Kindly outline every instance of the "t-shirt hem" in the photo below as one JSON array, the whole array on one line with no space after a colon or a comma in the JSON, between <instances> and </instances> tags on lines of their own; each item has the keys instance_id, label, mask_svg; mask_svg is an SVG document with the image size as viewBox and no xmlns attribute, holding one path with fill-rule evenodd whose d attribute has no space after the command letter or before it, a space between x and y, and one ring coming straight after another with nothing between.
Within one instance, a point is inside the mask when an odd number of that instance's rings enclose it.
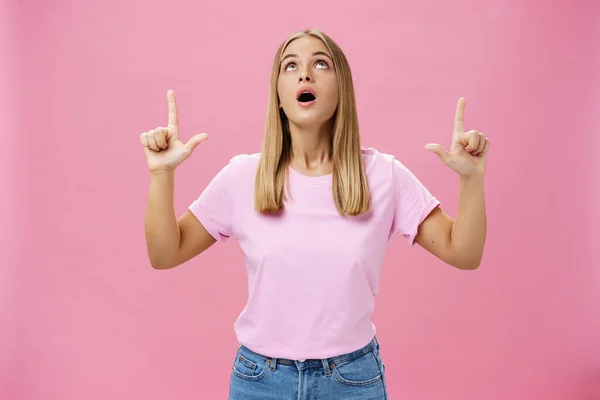
<instances>
[{"instance_id":1,"label":"t-shirt hem","mask_svg":"<svg viewBox=\"0 0 600 400\"><path fill-rule=\"evenodd\" d=\"M439 200L434 197L429 200L425 205L422 210L421 215L413 231L410 235L409 240L410 245L414 247L416 237L418 232L418 229L420 225L435 208L441 204Z\"/></svg>"},{"instance_id":2,"label":"t-shirt hem","mask_svg":"<svg viewBox=\"0 0 600 400\"><path fill-rule=\"evenodd\" d=\"M224 242L229 238L219 233L219 232L213 225L210 221L210 219L208 211L204 209L204 207L195 203L187 207L203 226L211 236L219 242Z\"/></svg>"}]
</instances>

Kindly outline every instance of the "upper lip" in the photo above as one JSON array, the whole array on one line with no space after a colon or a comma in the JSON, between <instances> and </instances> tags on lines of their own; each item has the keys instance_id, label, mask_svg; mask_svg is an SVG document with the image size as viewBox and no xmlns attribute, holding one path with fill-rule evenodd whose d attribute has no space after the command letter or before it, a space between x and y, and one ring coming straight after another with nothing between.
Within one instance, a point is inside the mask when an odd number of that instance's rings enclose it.
<instances>
[{"instance_id":1,"label":"upper lip","mask_svg":"<svg viewBox=\"0 0 600 400\"><path fill-rule=\"evenodd\" d=\"M311 88L307 86L303 86L298 90L296 98L298 99L301 95L302 93L307 92L311 93L315 98L317 97L315 91Z\"/></svg>"}]
</instances>

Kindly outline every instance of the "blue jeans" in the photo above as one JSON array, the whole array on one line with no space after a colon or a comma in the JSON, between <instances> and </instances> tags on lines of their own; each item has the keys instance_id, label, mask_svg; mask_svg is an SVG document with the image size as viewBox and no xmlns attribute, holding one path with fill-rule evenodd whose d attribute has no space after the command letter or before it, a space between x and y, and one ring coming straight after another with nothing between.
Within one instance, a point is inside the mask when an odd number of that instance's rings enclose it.
<instances>
[{"instance_id":1,"label":"blue jeans","mask_svg":"<svg viewBox=\"0 0 600 400\"><path fill-rule=\"evenodd\" d=\"M325 359L311 359L302 361L272 358L258 354L242 345L238 350L234 362L230 379L229 400L314 400L318 399L335 400L388 400L385 377L385 366L380 356L378 340L375 336L367 346L353 352Z\"/></svg>"}]
</instances>

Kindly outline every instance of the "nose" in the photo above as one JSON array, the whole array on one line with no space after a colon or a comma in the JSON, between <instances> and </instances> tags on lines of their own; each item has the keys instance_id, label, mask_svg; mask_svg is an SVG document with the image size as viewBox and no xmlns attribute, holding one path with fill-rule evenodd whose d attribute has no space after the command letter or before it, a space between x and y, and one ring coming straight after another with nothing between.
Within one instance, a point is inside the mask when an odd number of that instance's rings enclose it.
<instances>
[{"instance_id":1,"label":"nose","mask_svg":"<svg viewBox=\"0 0 600 400\"><path fill-rule=\"evenodd\" d=\"M302 72L299 78L299 80L300 82L305 81L311 81L312 79L308 73L309 72L306 71Z\"/></svg>"}]
</instances>

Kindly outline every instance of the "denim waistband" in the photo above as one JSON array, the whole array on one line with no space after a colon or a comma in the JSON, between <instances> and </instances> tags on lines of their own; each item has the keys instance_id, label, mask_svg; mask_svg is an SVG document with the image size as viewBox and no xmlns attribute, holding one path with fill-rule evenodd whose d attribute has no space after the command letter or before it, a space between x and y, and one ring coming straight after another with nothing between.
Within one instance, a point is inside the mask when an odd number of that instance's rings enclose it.
<instances>
[{"instance_id":1,"label":"denim waistband","mask_svg":"<svg viewBox=\"0 0 600 400\"><path fill-rule=\"evenodd\" d=\"M376 336L374 336L372 340L365 346L355 351L348 353L323 359L290 360L292 359L270 357L257 353L242 345L240 348L246 351L254 354L269 360L273 369L276 364L295 365L302 365L306 367L309 367L313 365L327 365L340 363L352 360L370 352L374 350L378 352L380 347Z\"/></svg>"}]
</instances>

